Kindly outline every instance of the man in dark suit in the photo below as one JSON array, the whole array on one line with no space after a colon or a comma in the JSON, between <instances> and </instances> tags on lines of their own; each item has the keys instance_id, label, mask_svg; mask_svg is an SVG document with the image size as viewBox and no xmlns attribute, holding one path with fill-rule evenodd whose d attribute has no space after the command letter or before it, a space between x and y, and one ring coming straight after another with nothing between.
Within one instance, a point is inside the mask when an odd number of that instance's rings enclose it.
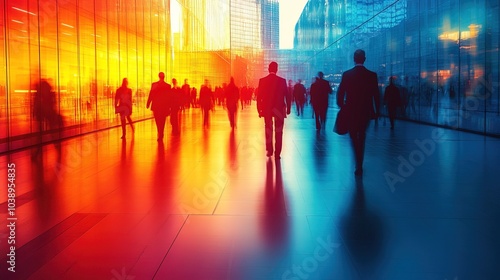
<instances>
[{"instance_id":1,"label":"man in dark suit","mask_svg":"<svg viewBox=\"0 0 500 280\"><path fill-rule=\"evenodd\" d=\"M390 77L389 84L386 88L384 93L384 97L383 99L384 103L387 107L388 114L390 122L391 128L391 129L395 129L394 128L395 119L397 114L397 109L402 103L400 92L398 88L394 83L394 77Z\"/></svg>"},{"instance_id":2,"label":"man in dark suit","mask_svg":"<svg viewBox=\"0 0 500 280\"><path fill-rule=\"evenodd\" d=\"M290 114L291 104L291 95L288 91L287 85L285 79L276 75L278 68L278 64L275 62L271 62L268 67L269 75L259 80L257 96L257 106L259 117L264 117L265 125L266 146L267 156L270 157L274 154L276 159L280 159L280 156L282 148L282 139L285 115ZM275 146L273 149L273 141L272 137L273 129L273 120L274 118Z\"/></svg>"},{"instance_id":3,"label":"man in dark suit","mask_svg":"<svg viewBox=\"0 0 500 280\"><path fill-rule=\"evenodd\" d=\"M293 92L293 96L295 100L296 105L297 113L298 116L302 115L303 117L303 113L304 105L306 101L306 89L301 80L299 79L295 85L294 84Z\"/></svg>"},{"instance_id":4,"label":"man in dark suit","mask_svg":"<svg viewBox=\"0 0 500 280\"><path fill-rule=\"evenodd\" d=\"M178 86L177 81L174 77L172 80L171 91L170 117L170 121L172 128L172 134L177 135L181 132L180 131L179 124L180 126L179 117L180 111L183 105L183 92L182 88Z\"/></svg>"},{"instance_id":5,"label":"man in dark suit","mask_svg":"<svg viewBox=\"0 0 500 280\"><path fill-rule=\"evenodd\" d=\"M319 130L325 127L328 104L329 94L331 94L332 90L330 86L329 82L323 79L324 75L323 72L318 72L318 76L315 81L311 86L310 92L311 96L311 103L313 107L315 115L316 125L316 129Z\"/></svg>"},{"instance_id":6,"label":"man in dark suit","mask_svg":"<svg viewBox=\"0 0 500 280\"><path fill-rule=\"evenodd\" d=\"M337 103L339 107L347 109L349 120L349 133L351 138L355 156L356 167L355 172L355 176L361 176L363 172L364 149L365 149L366 130L371 119L375 119L379 116L380 99L377 74L367 69L363 65L366 59L364 50L357 49L354 54L355 67L343 73L340 85L339 86L337 96Z\"/></svg>"},{"instance_id":7,"label":"man in dark suit","mask_svg":"<svg viewBox=\"0 0 500 280\"><path fill-rule=\"evenodd\" d=\"M162 71L159 74L159 81L152 83L151 89L148 98L146 107L149 108L151 105L151 110L153 111L158 133L158 141L162 141L164 134L164 130L166 119L170 112L171 94L171 85L164 81L165 75Z\"/></svg>"}]
</instances>

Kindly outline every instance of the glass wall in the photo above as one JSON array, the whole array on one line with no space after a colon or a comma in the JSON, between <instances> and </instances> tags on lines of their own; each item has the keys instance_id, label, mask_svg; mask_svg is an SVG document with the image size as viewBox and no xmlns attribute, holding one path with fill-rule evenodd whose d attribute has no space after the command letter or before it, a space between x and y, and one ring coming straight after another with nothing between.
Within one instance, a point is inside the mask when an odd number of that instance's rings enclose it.
<instances>
[{"instance_id":1,"label":"glass wall","mask_svg":"<svg viewBox=\"0 0 500 280\"><path fill-rule=\"evenodd\" d=\"M229 1L135 0L80 1L74 0L2 0L0 7L1 28L0 67L0 152L21 148L119 125L119 118L114 111L114 93L121 84L123 78L127 78L133 93L133 120L149 119L153 114L145 106L151 83L157 80L159 71L165 72L169 82L173 77L180 81L188 78L194 87L201 85L206 77L215 85L229 80L231 72L229 29ZM175 8L175 14L170 13Z\"/></svg>"},{"instance_id":2,"label":"glass wall","mask_svg":"<svg viewBox=\"0 0 500 280\"><path fill-rule=\"evenodd\" d=\"M387 85L390 77L395 77L403 99L403 104L399 117L426 123L492 135L500 135L499 70L499 45L500 13L498 0L445 0L423 1L414 0L398 1L360 1L351 0L339 2L330 0L320 6L331 11L318 11L318 4L326 1L310 0L303 11L312 10L321 16L328 15L335 25L326 26L316 34L336 34L333 41L327 36L312 39L303 35L310 27L320 28L314 19L303 13L297 24L295 47L300 58L295 69L307 68L307 73L296 72L290 73L291 76L314 76L317 71L323 71L334 87L343 72L353 67L352 55L355 49L366 49L367 59L365 65L378 74L381 94ZM327 48L313 49L318 43L328 43Z\"/></svg>"}]
</instances>

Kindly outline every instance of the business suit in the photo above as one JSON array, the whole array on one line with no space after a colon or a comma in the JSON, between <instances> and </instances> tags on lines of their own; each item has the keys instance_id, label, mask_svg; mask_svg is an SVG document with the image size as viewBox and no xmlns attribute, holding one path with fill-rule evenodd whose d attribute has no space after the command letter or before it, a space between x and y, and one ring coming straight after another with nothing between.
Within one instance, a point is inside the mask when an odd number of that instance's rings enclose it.
<instances>
[{"instance_id":1,"label":"business suit","mask_svg":"<svg viewBox=\"0 0 500 280\"><path fill-rule=\"evenodd\" d=\"M171 93L170 114L170 121L172 128L172 133L174 134L178 134L180 133L179 122L179 116L182 105L183 93L182 88L178 87L176 79L172 79Z\"/></svg>"},{"instance_id":2,"label":"business suit","mask_svg":"<svg viewBox=\"0 0 500 280\"><path fill-rule=\"evenodd\" d=\"M329 95L332 91L329 82L325 80L320 76L311 86L310 92L311 98L311 103L313 107L315 115L316 125L316 129L320 129L325 127L328 104Z\"/></svg>"},{"instance_id":3,"label":"business suit","mask_svg":"<svg viewBox=\"0 0 500 280\"><path fill-rule=\"evenodd\" d=\"M362 63L358 62L355 67L343 73L340 85L339 86L337 96L337 102L338 106L347 109L349 120L349 132L352 142L355 156L356 168L355 175L361 175L364 157L365 142L366 136L366 130L370 120L377 117L380 104L380 97L378 87L378 81L377 74L367 69L363 66L364 58L364 51Z\"/></svg>"},{"instance_id":4,"label":"business suit","mask_svg":"<svg viewBox=\"0 0 500 280\"><path fill-rule=\"evenodd\" d=\"M284 123L284 120L287 114L290 114L291 104L291 95L288 91L287 85L285 79L276 75L277 65L276 66L276 71L272 70L270 64L270 74L265 77L260 79L257 94L257 108L259 113L259 117L264 117L265 125L266 148L267 156L271 156L274 152L276 160L280 158L282 147L282 139ZM273 129L273 120L274 118L275 146L273 148L273 141L272 137Z\"/></svg>"},{"instance_id":5,"label":"business suit","mask_svg":"<svg viewBox=\"0 0 500 280\"><path fill-rule=\"evenodd\" d=\"M213 107L213 93L212 91L208 80L205 80L205 83L200 88L199 103L203 113L203 126L207 128L209 127L209 112Z\"/></svg>"},{"instance_id":6,"label":"business suit","mask_svg":"<svg viewBox=\"0 0 500 280\"><path fill-rule=\"evenodd\" d=\"M157 128L158 137L158 141L162 140L164 136L164 130L165 126L166 118L170 113L171 108L171 85L167 83L162 79L158 81L153 83L152 84L148 99L146 107L148 108L150 107L153 112Z\"/></svg>"},{"instance_id":7,"label":"business suit","mask_svg":"<svg viewBox=\"0 0 500 280\"><path fill-rule=\"evenodd\" d=\"M395 129L394 128L395 119L397 114L397 109L402 103L401 99L400 92L397 86L395 86L391 78L390 84L386 87L383 100L387 107L389 119L390 119L391 129Z\"/></svg>"}]
</instances>

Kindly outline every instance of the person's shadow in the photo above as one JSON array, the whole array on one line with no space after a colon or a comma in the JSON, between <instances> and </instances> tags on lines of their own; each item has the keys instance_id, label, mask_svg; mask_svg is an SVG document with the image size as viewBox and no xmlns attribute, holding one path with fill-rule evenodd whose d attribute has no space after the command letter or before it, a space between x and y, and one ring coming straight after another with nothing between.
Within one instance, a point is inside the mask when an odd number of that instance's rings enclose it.
<instances>
[{"instance_id":1,"label":"person's shadow","mask_svg":"<svg viewBox=\"0 0 500 280\"><path fill-rule=\"evenodd\" d=\"M33 192L31 195L36 206L36 210L35 212L37 217L36 221L38 227L43 228L47 224L58 218L58 215L65 202L63 195L63 191L61 188L61 183L64 179L65 166L59 161L59 157L57 155L57 163L49 163L51 157L46 154L42 151L37 161L31 163L31 177L33 188ZM59 156L60 151L55 151Z\"/></svg>"},{"instance_id":2,"label":"person's shadow","mask_svg":"<svg viewBox=\"0 0 500 280\"><path fill-rule=\"evenodd\" d=\"M268 159L266 167L265 193L261 225L265 249L268 257L272 257L272 261L280 261L286 250L288 240L289 224L286 208L283 190L283 180L280 160L275 162L275 167L276 175L274 178L274 168L272 159Z\"/></svg>"},{"instance_id":3,"label":"person's shadow","mask_svg":"<svg viewBox=\"0 0 500 280\"><path fill-rule=\"evenodd\" d=\"M234 130L231 130L229 138L228 149L228 157L229 165L231 170L236 170L238 167L237 148L237 143L236 139L235 132Z\"/></svg>"},{"instance_id":4,"label":"person's shadow","mask_svg":"<svg viewBox=\"0 0 500 280\"><path fill-rule=\"evenodd\" d=\"M354 264L361 275L361 279L370 279L375 271L377 265L383 257L385 228L383 221L374 210L367 206L366 202L364 186L362 178L356 178L355 185L355 189L351 204L342 219L340 228L342 236L349 251L353 259Z\"/></svg>"}]
</instances>

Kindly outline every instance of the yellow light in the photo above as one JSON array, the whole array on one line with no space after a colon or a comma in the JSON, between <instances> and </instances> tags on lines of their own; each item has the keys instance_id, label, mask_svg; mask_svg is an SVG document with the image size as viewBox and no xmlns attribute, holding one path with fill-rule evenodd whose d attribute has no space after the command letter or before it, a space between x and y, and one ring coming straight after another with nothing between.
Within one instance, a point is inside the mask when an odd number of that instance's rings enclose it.
<instances>
[{"instance_id":1,"label":"yellow light","mask_svg":"<svg viewBox=\"0 0 500 280\"><path fill-rule=\"evenodd\" d=\"M35 16L37 15L33 13L22 9L16 7L12 7L12 9L25 13Z\"/></svg>"}]
</instances>

